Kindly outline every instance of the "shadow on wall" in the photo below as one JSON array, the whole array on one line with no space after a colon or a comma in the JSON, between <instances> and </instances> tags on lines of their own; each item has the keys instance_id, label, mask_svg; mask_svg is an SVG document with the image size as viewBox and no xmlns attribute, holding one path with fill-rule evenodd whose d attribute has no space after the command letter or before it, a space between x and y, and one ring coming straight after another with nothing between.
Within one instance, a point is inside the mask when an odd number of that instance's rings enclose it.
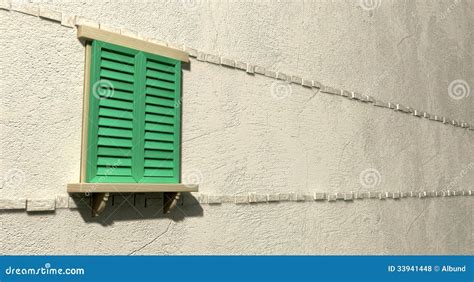
<instances>
[{"instance_id":1,"label":"shadow on wall","mask_svg":"<svg viewBox=\"0 0 474 282\"><path fill-rule=\"evenodd\" d=\"M198 201L191 193L182 193L181 197L176 206L167 214L163 214L163 193L113 193L110 196L105 210L98 217L92 217L91 206L89 197L78 197L73 199L78 208L76 209L80 214L86 223L97 223L106 226L111 225L116 221L130 221L139 220L162 219L170 219L177 222L182 220L187 217L203 217L203 210Z\"/></svg>"}]
</instances>

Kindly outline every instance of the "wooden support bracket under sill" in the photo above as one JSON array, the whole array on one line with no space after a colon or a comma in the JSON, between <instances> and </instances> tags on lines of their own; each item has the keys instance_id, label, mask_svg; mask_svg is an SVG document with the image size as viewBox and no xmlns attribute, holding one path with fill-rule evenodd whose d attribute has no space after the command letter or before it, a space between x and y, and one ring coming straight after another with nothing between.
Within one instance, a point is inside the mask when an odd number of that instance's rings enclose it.
<instances>
[{"instance_id":1,"label":"wooden support bracket under sill","mask_svg":"<svg viewBox=\"0 0 474 282\"><path fill-rule=\"evenodd\" d=\"M105 209L110 193L117 193L160 192L164 193L163 211L165 214L175 207L179 198L181 192L198 192L198 184L156 184L134 183L73 183L67 185L67 193L91 193L92 197L92 216L97 216Z\"/></svg>"}]
</instances>

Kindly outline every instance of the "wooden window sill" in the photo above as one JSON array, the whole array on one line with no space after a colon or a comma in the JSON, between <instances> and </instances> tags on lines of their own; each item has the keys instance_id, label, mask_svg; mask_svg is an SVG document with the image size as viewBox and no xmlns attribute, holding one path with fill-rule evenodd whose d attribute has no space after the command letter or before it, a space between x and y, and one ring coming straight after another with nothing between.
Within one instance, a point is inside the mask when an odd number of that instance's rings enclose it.
<instances>
[{"instance_id":1,"label":"wooden window sill","mask_svg":"<svg viewBox=\"0 0 474 282\"><path fill-rule=\"evenodd\" d=\"M125 193L152 192L198 192L198 184L159 184L137 183L72 183L67 185L67 193L112 193L116 192Z\"/></svg>"}]
</instances>

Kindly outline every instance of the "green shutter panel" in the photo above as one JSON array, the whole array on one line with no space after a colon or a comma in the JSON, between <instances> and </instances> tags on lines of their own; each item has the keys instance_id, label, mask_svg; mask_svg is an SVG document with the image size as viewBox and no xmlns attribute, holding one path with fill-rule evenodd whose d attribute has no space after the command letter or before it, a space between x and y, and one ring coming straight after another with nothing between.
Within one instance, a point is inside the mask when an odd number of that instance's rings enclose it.
<instances>
[{"instance_id":1,"label":"green shutter panel","mask_svg":"<svg viewBox=\"0 0 474 282\"><path fill-rule=\"evenodd\" d=\"M86 177L88 182L105 182L178 183L180 179L180 163L181 65L179 61L94 40L92 50L91 79L88 142L88 161Z\"/></svg>"},{"instance_id":2,"label":"green shutter panel","mask_svg":"<svg viewBox=\"0 0 474 282\"><path fill-rule=\"evenodd\" d=\"M133 155L135 154L133 129L135 120L134 113L134 105L136 98L134 91L135 87L135 56L137 52L133 50L97 41L93 41L92 46L91 79L90 85L89 110L88 151L87 182L135 182L132 172Z\"/></svg>"},{"instance_id":3,"label":"green shutter panel","mask_svg":"<svg viewBox=\"0 0 474 282\"><path fill-rule=\"evenodd\" d=\"M142 182L178 183L180 172L180 128L181 66L180 61L178 61L156 55L146 54L145 83L144 135L144 172Z\"/></svg>"}]
</instances>

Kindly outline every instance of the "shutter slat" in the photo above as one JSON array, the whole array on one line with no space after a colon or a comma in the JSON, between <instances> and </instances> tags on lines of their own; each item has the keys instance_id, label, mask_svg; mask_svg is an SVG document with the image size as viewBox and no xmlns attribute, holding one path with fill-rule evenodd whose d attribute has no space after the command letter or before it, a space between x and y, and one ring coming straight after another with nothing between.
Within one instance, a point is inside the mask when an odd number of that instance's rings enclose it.
<instances>
[{"instance_id":1,"label":"shutter slat","mask_svg":"<svg viewBox=\"0 0 474 282\"><path fill-rule=\"evenodd\" d=\"M145 155L144 153L145 158L161 159L172 160L173 160L173 153L168 151L152 150L145 149Z\"/></svg>"},{"instance_id":2,"label":"shutter slat","mask_svg":"<svg viewBox=\"0 0 474 282\"><path fill-rule=\"evenodd\" d=\"M169 81L169 82L174 83L175 81L175 76L176 75L165 72L148 69L146 72L146 76L152 78Z\"/></svg>"},{"instance_id":3,"label":"shutter slat","mask_svg":"<svg viewBox=\"0 0 474 282\"><path fill-rule=\"evenodd\" d=\"M173 169L163 168L145 168L144 175L146 176L165 177L173 177L174 175Z\"/></svg>"},{"instance_id":4,"label":"shutter slat","mask_svg":"<svg viewBox=\"0 0 474 282\"><path fill-rule=\"evenodd\" d=\"M118 89L110 89L102 88L102 86L98 92L99 96L104 99L118 99L128 101L133 101L133 93L125 91L122 91Z\"/></svg>"},{"instance_id":5,"label":"shutter slat","mask_svg":"<svg viewBox=\"0 0 474 282\"><path fill-rule=\"evenodd\" d=\"M149 159L145 159L145 164L144 162L146 169L147 167L158 168L173 168L174 166L174 164L172 160L165 160Z\"/></svg>"},{"instance_id":6,"label":"shutter slat","mask_svg":"<svg viewBox=\"0 0 474 282\"><path fill-rule=\"evenodd\" d=\"M131 167L132 163L131 158L127 158L107 157L99 157L97 163L100 166L104 166L123 167Z\"/></svg>"},{"instance_id":7,"label":"shutter slat","mask_svg":"<svg viewBox=\"0 0 474 282\"><path fill-rule=\"evenodd\" d=\"M112 88L113 89L109 91L113 91L115 90L118 89L118 90L127 91L131 93L133 93L134 88L133 83L118 81L113 80L109 79L105 79L105 83L103 78L103 84L101 85L111 86ZM113 94L113 92L112 93L111 95L109 94L108 96L114 95Z\"/></svg>"},{"instance_id":8,"label":"shutter slat","mask_svg":"<svg viewBox=\"0 0 474 282\"><path fill-rule=\"evenodd\" d=\"M174 136L173 134L157 133L148 131L146 132L145 133L145 140L166 141L174 141Z\"/></svg>"},{"instance_id":9,"label":"shutter slat","mask_svg":"<svg viewBox=\"0 0 474 282\"><path fill-rule=\"evenodd\" d=\"M131 168L112 167L108 167L98 166L97 169L97 175L100 176L130 176L131 174ZM105 181L108 179L104 179Z\"/></svg>"},{"instance_id":10,"label":"shutter slat","mask_svg":"<svg viewBox=\"0 0 474 282\"><path fill-rule=\"evenodd\" d=\"M99 136L121 137L126 138L132 138L132 131L130 130L119 129L103 127L100 127L98 133Z\"/></svg>"},{"instance_id":11,"label":"shutter slat","mask_svg":"<svg viewBox=\"0 0 474 282\"><path fill-rule=\"evenodd\" d=\"M162 115L174 116L174 109L160 106L146 105L145 110L145 112L150 113L154 113Z\"/></svg>"},{"instance_id":12,"label":"shutter slat","mask_svg":"<svg viewBox=\"0 0 474 282\"><path fill-rule=\"evenodd\" d=\"M134 57L127 54L128 55L125 55L115 52L107 50L102 50L101 54L100 54L102 58L104 58L118 62L125 63L132 65L134 64Z\"/></svg>"},{"instance_id":13,"label":"shutter slat","mask_svg":"<svg viewBox=\"0 0 474 282\"><path fill-rule=\"evenodd\" d=\"M106 147L99 146L98 148L97 155L100 156L120 157L131 157L132 155L132 151L129 149L121 149Z\"/></svg>"},{"instance_id":14,"label":"shutter slat","mask_svg":"<svg viewBox=\"0 0 474 282\"><path fill-rule=\"evenodd\" d=\"M100 77L103 78L108 78L120 81L129 82L134 82L134 78L133 75L128 74L116 71L114 71L106 69L102 69L100 72Z\"/></svg>"},{"instance_id":15,"label":"shutter slat","mask_svg":"<svg viewBox=\"0 0 474 282\"><path fill-rule=\"evenodd\" d=\"M126 64L121 63L110 60L103 59L102 61L101 59L101 67L113 70L118 70L132 74L134 73L134 68L132 65Z\"/></svg>"},{"instance_id":16,"label":"shutter slat","mask_svg":"<svg viewBox=\"0 0 474 282\"><path fill-rule=\"evenodd\" d=\"M98 125L101 126L113 127L120 128L131 129L132 127L132 121L119 119L115 119L109 118L99 117Z\"/></svg>"},{"instance_id":17,"label":"shutter slat","mask_svg":"<svg viewBox=\"0 0 474 282\"><path fill-rule=\"evenodd\" d=\"M113 117L115 118L126 119L130 120L133 119L133 113L130 111L121 110L106 108L100 108L99 111L99 116Z\"/></svg>"},{"instance_id":18,"label":"shutter slat","mask_svg":"<svg viewBox=\"0 0 474 282\"><path fill-rule=\"evenodd\" d=\"M152 141L145 141L145 149L155 149L167 151L173 151L174 148L173 143L162 142Z\"/></svg>"},{"instance_id":19,"label":"shutter slat","mask_svg":"<svg viewBox=\"0 0 474 282\"><path fill-rule=\"evenodd\" d=\"M169 133L174 133L174 129L173 126L166 125L162 124L156 124L148 122L146 122L145 125L145 130L148 131L162 132Z\"/></svg>"},{"instance_id":20,"label":"shutter slat","mask_svg":"<svg viewBox=\"0 0 474 282\"><path fill-rule=\"evenodd\" d=\"M147 63L147 68L156 69L154 70L162 71L166 72L170 74L175 74L175 67L169 64L156 62L151 60L148 60Z\"/></svg>"},{"instance_id":21,"label":"shutter slat","mask_svg":"<svg viewBox=\"0 0 474 282\"><path fill-rule=\"evenodd\" d=\"M171 108L175 107L175 101L168 99L159 98L151 96L148 95L146 98L146 103L155 105L171 107Z\"/></svg>"},{"instance_id":22,"label":"shutter slat","mask_svg":"<svg viewBox=\"0 0 474 282\"><path fill-rule=\"evenodd\" d=\"M124 139L108 137L99 137L98 140L98 145L114 147L120 147L131 148L132 146L132 140L128 139Z\"/></svg>"},{"instance_id":23,"label":"shutter slat","mask_svg":"<svg viewBox=\"0 0 474 282\"><path fill-rule=\"evenodd\" d=\"M151 78L147 78L146 83L146 85L170 90L174 90L175 86L174 83L172 83Z\"/></svg>"},{"instance_id":24,"label":"shutter slat","mask_svg":"<svg viewBox=\"0 0 474 282\"><path fill-rule=\"evenodd\" d=\"M168 124L173 125L174 121L175 121L174 118L167 116L160 115L147 113L145 116L145 120L148 121L158 123Z\"/></svg>"},{"instance_id":25,"label":"shutter slat","mask_svg":"<svg viewBox=\"0 0 474 282\"><path fill-rule=\"evenodd\" d=\"M107 98L109 99L101 99L99 102L99 106L107 107L111 108L120 109L133 110L133 103L128 101L115 100L111 98Z\"/></svg>"},{"instance_id":26,"label":"shutter slat","mask_svg":"<svg viewBox=\"0 0 474 282\"><path fill-rule=\"evenodd\" d=\"M146 92L147 96L151 95L155 96L162 97L170 99L174 99L175 98L175 94L174 91L172 91L164 89L159 89L151 87L146 87Z\"/></svg>"}]
</instances>

